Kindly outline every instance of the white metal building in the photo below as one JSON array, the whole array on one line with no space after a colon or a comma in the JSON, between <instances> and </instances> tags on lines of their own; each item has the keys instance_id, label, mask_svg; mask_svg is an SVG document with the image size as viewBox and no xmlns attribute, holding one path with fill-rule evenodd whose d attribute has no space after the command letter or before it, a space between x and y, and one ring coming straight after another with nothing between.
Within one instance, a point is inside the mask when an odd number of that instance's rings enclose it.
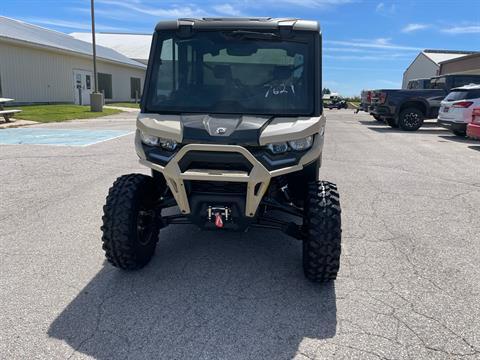
<instances>
[{"instance_id":1,"label":"white metal building","mask_svg":"<svg viewBox=\"0 0 480 360\"><path fill-rule=\"evenodd\" d=\"M92 46L90 43L78 40L69 35L5 17L0 17L0 97L14 98L16 103L64 103L89 104L90 96L94 86L93 77ZM119 53L114 50L101 46L97 46L97 65L99 89L104 93L106 102L121 101L130 101L140 96L143 86L146 66Z\"/></svg>"},{"instance_id":2,"label":"white metal building","mask_svg":"<svg viewBox=\"0 0 480 360\"><path fill-rule=\"evenodd\" d=\"M148 62L149 55L152 38L151 34L114 33L96 33L96 43L103 46L111 48L120 53L134 60L147 64ZM70 34L72 36L77 39L88 42L92 42L92 37L91 32L75 32Z\"/></svg>"},{"instance_id":3,"label":"white metal building","mask_svg":"<svg viewBox=\"0 0 480 360\"><path fill-rule=\"evenodd\" d=\"M406 88L409 81L413 79L428 78L435 76L439 74L440 64L441 62L465 56L475 52L463 51L437 50L428 50L428 49L419 53L414 60L404 72L403 77L402 88Z\"/></svg>"}]
</instances>

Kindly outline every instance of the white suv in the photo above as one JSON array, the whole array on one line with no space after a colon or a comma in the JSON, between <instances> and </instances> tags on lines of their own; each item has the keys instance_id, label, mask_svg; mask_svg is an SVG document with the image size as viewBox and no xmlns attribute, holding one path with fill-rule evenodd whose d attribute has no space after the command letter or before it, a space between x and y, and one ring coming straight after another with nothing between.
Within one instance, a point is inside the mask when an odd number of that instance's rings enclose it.
<instances>
[{"instance_id":1,"label":"white suv","mask_svg":"<svg viewBox=\"0 0 480 360\"><path fill-rule=\"evenodd\" d=\"M443 126L451 129L454 134L465 137L467 125L472 120L472 113L473 109L480 106L480 85L475 84L472 84L452 89L442 102L439 111L437 122Z\"/></svg>"}]
</instances>

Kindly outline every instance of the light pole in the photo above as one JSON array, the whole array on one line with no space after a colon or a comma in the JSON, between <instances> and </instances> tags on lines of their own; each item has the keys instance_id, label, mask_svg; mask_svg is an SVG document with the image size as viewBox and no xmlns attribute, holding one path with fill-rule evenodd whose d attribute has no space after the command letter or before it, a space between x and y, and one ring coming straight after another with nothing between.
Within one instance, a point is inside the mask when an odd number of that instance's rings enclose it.
<instances>
[{"instance_id":1,"label":"light pole","mask_svg":"<svg viewBox=\"0 0 480 360\"><path fill-rule=\"evenodd\" d=\"M97 72L96 49L95 26L94 4L94 0L91 0L91 17L92 35L93 57L94 81L94 92L90 94L90 104L92 112L103 112L103 94L98 91L98 79Z\"/></svg>"}]
</instances>

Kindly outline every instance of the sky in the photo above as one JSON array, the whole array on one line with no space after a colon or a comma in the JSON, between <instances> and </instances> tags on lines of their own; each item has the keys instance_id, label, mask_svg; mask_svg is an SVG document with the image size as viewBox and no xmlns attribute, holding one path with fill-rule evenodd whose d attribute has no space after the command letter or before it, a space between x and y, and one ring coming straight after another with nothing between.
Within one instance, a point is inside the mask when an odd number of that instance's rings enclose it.
<instances>
[{"instance_id":1,"label":"sky","mask_svg":"<svg viewBox=\"0 0 480 360\"><path fill-rule=\"evenodd\" d=\"M320 21L323 37L323 85L345 96L358 95L363 88L395 88L401 86L403 72L422 49L438 49L480 51L480 0L309 0L243 0L239 1L217 0L161 1L149 0L95 0L97 32L110 32L152 33L155 24L160 20L184 17L203 17L210 16L221 17L244 16L291 17ZM90 31L90 0L0 0L0 15L17 19L67 33L79 31Z\"/></svg>"}]
</instances>

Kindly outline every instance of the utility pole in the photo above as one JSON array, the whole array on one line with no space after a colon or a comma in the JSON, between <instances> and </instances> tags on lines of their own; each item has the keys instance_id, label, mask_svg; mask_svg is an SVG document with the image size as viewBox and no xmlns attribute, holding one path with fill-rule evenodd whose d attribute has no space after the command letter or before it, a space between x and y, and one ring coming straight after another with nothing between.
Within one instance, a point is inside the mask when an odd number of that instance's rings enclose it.
<instances>
[{"instance_id":1,"label":"utility pole","mask_svg":"<svg viewBox=\"0 0 480 360\"><path fill-rule=\"evenodd\" d=\"M96 46L95 25L95 17L94 4L94 0L91 0L91 19L92 35L93 53L93 57L94 77L94 92L97 93L98 91L97 69L96 54Z\"/></svg>"},{"instance_id":2,"label":"utility pole","mask_svg":"<svg viewBox=\"0 0 480 360\"><path fill-rule=\"evenodd\" d=\"M92 112L103 112L103 103L104 101L102 93L98 92L98 80L97 69L96 48L95 25L94 2L94 0L91 0L91 19L92 35L93 57L94 81L94 92L90 96L90 104Z\"/></svg>"}]
</instances>

